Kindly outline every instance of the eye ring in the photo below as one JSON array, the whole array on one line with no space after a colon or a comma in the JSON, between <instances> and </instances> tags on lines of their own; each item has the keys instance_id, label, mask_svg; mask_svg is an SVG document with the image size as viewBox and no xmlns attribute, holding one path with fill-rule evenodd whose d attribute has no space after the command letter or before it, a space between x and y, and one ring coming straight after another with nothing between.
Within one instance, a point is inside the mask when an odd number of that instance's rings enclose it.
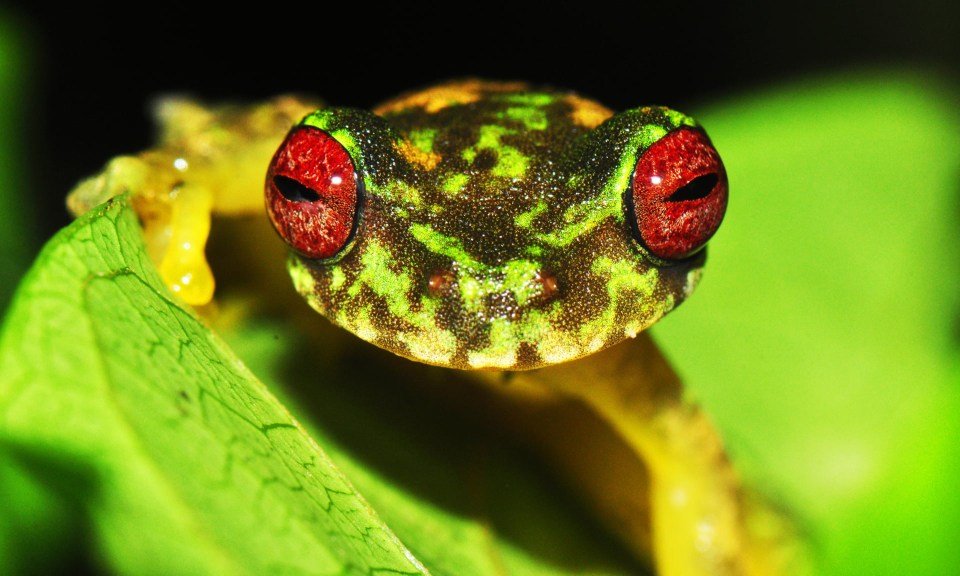
<instances>
[{"instance_id":1,"label":"eye ring","mask_svg":"<svg viewBox=\"0 0 960 576\"><path fill-rule=\"evenodd\" d=\"M265 185L265 202L270 221L283 240L297 253L309 259L328 260L340 256L352 244L359 223L363 194L363 182L347 149L327 132L313 126L301 125L291 130L275 154L268 168Z\"/></svg>"},{"instance_id":2,"label":"eye ring","mask_svg":"<svg viewBox=\"0 0 960 576\"><path fill-rule=\"evenodd\" d=\"M703 248L719 227L725 214L728 198L728 184L725 169L718 153L703 130L685 127L670 132L645 150L637 161L630 187L625 193L624 205L635 239L654 257L667 261L677 261L689 258Z\"/></svg>"}]
</instances>

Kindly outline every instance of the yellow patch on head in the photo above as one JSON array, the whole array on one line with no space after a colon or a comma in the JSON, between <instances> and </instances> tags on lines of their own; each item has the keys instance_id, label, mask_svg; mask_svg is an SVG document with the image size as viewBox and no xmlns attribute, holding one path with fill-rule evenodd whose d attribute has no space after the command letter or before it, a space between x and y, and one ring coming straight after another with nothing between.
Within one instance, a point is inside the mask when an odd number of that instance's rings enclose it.
<instances>
[{"instance_id":1,"label":"yellow patch on head","mask_svg":"<svg viewBox=\"0 0 960 576\"><path fill-rule=\"evenodd\" d=\"M563 331L555 330L551 330L544 333L537 345L537 350L541 358L548 363L560 363L584 355L580 345L575 340Z\"/></svg>"},{"instance_id":2,"label":"yellow patch on head","mask_svg":"<svg viewBox=\"0 0 960 576\"><path fill-rule=\"evenodd\" d=\"M515 350L499 350L490 352L484 351L474 352L468 353L468 362L471 367L475 369L508 369L512 368L516 365L517 359Z\"/></svg>"},{"instance_id":3,"label":"yellow patch on head","mask_svg":"<svg viewBox=\"0 0 960 576\"><path fill-rule=\"evenodd\" d=\"M444 366L449 365L456 351L456 338L451 331L438 329L436 330L422 330L403 333L398 336L399 341L406 345L411 355L425 363Z\"/></svg>"},{"instance_id":4,"label":"yellow patch on head","mask_svg":"<svg viewBox=\"0 0 960 576\"><path fill-rule=\"evenodd\" d=\"M416 146L409 139L405 139L397 144L398 151L411 163L427 171L433 170L439 163L441 159L440 155L434 152L427 152Z\"/></svg>"},{"instance_id":5,"label":"yellow patch on head","mask_svg":"<svg viewBox=\"0 0 960 576\"><path fill-rule=\"evenodd\" d=\"M594 128L608 118L613 115L612 111L604 106L594 101L572 94L565 97L563 100L571 106L571 111L570 115L573 122L579 125L590 129Z\"/></svg>"},{"instance_id":6,"label":"yellow patch on head","mask_svg":"<svg viewBox=\"0 0 960 576\"><path fill-rule=\"evenodd\" d=\"M518 82L504 83L492 83L474 79L456 83L447 84L408 94L382 104L373 110L375 114L382 115L399 112L411 108L421 108L428 113L434 113L450 106L468 104L479 101L485 92L496 92L522 90L527 86L523 83Z\"/></svg>"}]
</instances>

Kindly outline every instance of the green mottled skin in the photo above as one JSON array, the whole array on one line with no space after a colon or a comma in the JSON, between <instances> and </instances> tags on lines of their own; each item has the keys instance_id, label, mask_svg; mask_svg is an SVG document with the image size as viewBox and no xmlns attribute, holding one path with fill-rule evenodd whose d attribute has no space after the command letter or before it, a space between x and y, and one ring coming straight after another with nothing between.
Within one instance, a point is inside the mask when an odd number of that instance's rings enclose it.
<instances>
[{"instance_id":1,"label":"green mottled skin","mask_svg":"<svg viewBox=\"0 0 960 576\"><path fill-rule=\"evenodd\" d=\"M466 99L408 95L381 106L379 113L340 108L320 109L302 121L330 132L352 155L362 181L363 195L359 221L349 245L330 261L315 261L292 255L290 267L296 285L312 306L339 325L388 350L423 362L459 368L528 369L580 357L636 335L679 304L697 284L705 253L669 265L650 256L636 240L625 216L624 198L639 154L669 131L695 122L680 113L662 108L642 108L615 114L595 128L575 113L584 106L605 109L566 93L520 86L473 83Z\"/></svg>"}]
</instances>

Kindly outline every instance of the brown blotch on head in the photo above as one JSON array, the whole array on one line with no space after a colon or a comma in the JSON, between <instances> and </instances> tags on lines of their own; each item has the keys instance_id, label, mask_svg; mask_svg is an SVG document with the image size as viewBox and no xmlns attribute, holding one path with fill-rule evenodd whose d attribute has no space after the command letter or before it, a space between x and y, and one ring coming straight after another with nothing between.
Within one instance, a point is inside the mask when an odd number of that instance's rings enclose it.
<instances>
[{"instance_id":1,"label":"brown blotch on head","mask_svg":"<svg viewBox=\"0 0 960 576\"><path fill-rule=\"evenodd\" d=\"M498 157L496 151L489 149L481 149L476 155L472 163L473 167L478 170L488 171L497 165Z\"/></svg>"}]
</instances>

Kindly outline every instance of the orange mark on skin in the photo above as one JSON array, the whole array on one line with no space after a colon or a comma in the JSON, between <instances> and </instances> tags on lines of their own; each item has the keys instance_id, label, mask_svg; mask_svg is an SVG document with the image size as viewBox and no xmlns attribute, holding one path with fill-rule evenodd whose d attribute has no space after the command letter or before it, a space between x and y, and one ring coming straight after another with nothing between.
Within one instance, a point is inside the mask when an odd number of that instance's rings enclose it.
<instances>
[{"instance_id":1,"label":"orange mark on skin","mask_svg":"<svg viewBox=\"0 0 960 576\"><path fill-rule=\"evenodd\" d=\"M575 95L570 94L563 99L571 106L571 110L570 115L573 122L579 125L590 129L594 128L608 118L613 115L612 111L604 106L594 101Z\"/></svg>"},{"instance_id":2,"label":"orange mark on skin","mask_svg":"<svg viewBox=\"0 0 960 576\"><path fill-rule=\"evenodd\" d=\"M384 103L374 109L374 114L381 115L399 112L412 108L421 108L428 113L435 113L450 106L468 104L480 100L485 92L497 92L518 91L526 88L526 84L519 82L487 82L475 79L446 84L401 96L393 100Z\"/></svg>"},{"instance_id":3,"label":"orange mark on skin","mask_svg":"<svg viewBox=\"0 0 960 576\"><path fill-rule=\"evenodd\" d=\"M434 152L427 152L415 146L410 140L405 139L397 144L397 149L409 162L418 166L427 171L433 170L439 163L441 159L440 155Z\"/></svg>"}]
</instances>

